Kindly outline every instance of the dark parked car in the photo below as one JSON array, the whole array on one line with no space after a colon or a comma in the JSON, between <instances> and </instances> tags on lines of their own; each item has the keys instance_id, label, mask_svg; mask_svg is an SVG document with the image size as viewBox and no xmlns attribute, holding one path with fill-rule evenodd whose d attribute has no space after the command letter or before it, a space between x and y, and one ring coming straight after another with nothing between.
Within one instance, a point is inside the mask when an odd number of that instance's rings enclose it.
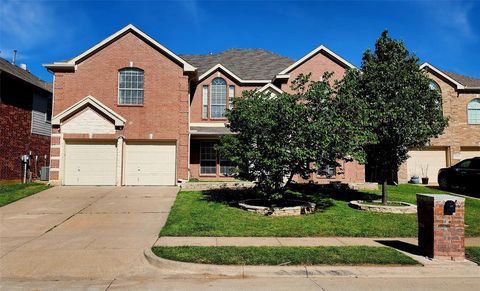
<instances>
[{"instance_id":1,"label":"dark parked car","mask_svg":"<svg viewBox=\"0 0 480 291\"><path fill-rule=\"evenodd\" d=\"M463 160L455 165L448 168L443 168L439 170L438 177L438 181L440 188L448 190L454 187L464 189L476 191L480 192L480 157L476 157L469 159Z\"/></svg>"}]
</instances>

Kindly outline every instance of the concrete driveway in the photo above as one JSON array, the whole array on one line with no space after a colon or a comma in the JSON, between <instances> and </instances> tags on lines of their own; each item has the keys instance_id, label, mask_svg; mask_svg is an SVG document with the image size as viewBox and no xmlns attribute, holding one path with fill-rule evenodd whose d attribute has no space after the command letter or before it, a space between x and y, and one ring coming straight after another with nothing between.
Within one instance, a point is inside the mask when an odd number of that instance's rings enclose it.
<instances>
[{"instance_id":1,"label":"concrete driveway","mask_svg":"<svg viewBox=\"0 0 480 291\"><path fill-rule=\"evenodd\" d=\"M155 242L178 192L177 187L55 187L0 208L0 279L31 280L68 280L73 279L110 281L119 276L134 276L156 271L144 259L143 250Z\"/></svg>"}]
</instances>

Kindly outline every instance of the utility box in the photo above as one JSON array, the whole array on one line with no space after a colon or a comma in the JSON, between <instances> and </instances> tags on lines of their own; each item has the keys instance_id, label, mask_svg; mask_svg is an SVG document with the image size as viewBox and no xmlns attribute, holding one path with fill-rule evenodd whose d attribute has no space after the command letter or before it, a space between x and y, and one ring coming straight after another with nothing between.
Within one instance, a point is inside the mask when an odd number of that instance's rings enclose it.
<instances>
[{"instance_id":1,"label":"utility box","mask_svg":"<svg viewBox=\"0 0 480 291\"><path fill-rule=\"evenodd\" d=\"M417 194L418 235L418 240L419 248L423 255L436 259L451 260L465 260L464 215L465 198L449 195L421 194Z\"/></svg>"},{"instance_id":2,"label":"utility box","mask_svg":"<svg viewBox=\"0 0 480 291\"><path fill-rule=\"evenodd\" d=\"M48 181L49 179L49 173L50 167L41 167L40 174L40 180L43 181Z\"/></svg>"}]
</instances>

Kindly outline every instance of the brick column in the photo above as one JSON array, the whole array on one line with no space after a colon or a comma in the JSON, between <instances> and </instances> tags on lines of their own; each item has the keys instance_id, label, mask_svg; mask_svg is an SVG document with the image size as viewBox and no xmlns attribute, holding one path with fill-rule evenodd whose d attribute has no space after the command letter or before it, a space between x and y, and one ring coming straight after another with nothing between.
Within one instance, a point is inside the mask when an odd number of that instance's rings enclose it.
<instances>
[{"instance_id":1,"label":"brick column","mask_svg":"<svg viewBox=\"0 0 480 291\"><path fill-rule=\"evenodd\" d=\"M461 260L465 259L464 217L464 207L465 199L460 197L449 195L421 194L417 194L417 199L418 221L419 226L418 233L418 239L420 251L427 256L436 259ZM451 203L453 208L447 206Z\"/></svg>"}]
</instances>

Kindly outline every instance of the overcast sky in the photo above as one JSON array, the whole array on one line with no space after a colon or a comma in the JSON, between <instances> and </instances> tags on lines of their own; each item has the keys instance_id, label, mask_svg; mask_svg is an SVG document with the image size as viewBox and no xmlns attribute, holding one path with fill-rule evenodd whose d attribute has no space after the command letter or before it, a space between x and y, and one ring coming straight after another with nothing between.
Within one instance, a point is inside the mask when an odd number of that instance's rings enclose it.
<instances>
[{"instance_id":1,"label":"overcast sky","mask_svg":"<svg viewBox=\"0 0 480 291\"><path fill-rule=\"evenodd\" d=\"M52 81L52 76L40 64L73 58L129 23L133 24L176 53L200 53L219 52L229 48L263 48L298 60L321 43L355 65L360 65L362 54L366 48L371 48L383 29L388 29L392 37L402 39L409 50L416 53L422 61L426 61L441 69L480 78L480 1L435 0L431 1L218 1L98 1L94 0L74 1L59 0L53 1L0 0L0 55L11 61L13 48L18 50L17 64L25 62L33 73L45 80Z\"/></svg>"}]
</instances>

